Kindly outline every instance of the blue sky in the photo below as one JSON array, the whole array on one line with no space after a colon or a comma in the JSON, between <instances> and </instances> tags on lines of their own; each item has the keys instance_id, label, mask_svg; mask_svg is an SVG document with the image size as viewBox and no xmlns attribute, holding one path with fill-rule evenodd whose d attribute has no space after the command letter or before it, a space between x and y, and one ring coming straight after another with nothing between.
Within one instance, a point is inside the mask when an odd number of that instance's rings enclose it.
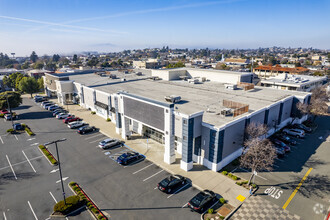
<instances>
[{"instance_id":1,"label":"blue sky","mask_svg":"<svg viewBox=\"0 0 330 220\"><path fill-rule=\"evenodd\" d=\"M14 52L18 55L28 55L34 50L40 55L58 53L67 53L83 51L95 51L106 52L140 48L159 47L166 45L179 48L252 48L278 46L290 47L311 47L325 49L330 49L330 0L324 0L219 0L159 0L155 1L147 0L42 0L0 0L0 52L10 53Z\"/></svg>"}]
</instances>

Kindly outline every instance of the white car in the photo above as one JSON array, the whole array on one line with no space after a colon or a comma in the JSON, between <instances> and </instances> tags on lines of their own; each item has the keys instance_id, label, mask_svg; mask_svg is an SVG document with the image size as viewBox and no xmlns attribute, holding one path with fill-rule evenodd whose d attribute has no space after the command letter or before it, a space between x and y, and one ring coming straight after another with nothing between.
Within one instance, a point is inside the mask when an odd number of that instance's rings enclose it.
<instances>
[{"instance_id":1,"label":"white car","mask_svg":"<svg viewBox=\"0 0 330 220\"><path fill-rule=\"evenodd\" d=\"M291 129L283 129L283 131L281 131L285 134L289 134L287 135L293 136L299 138L304 138L305 136L305 132L303 130L297 129L293 129L293 128Z\"/></svg>"},{"instance_id":2,"label":"white car","mask_svg":"<svg viewBox=\"0 0 330 220\"><path fill-rule=\"evenodd\" d=\"M78 128L83 126L88 125L88 124L82 121L74 121L69 123L68 122L68 127L71 129Z\"/></svg>"},{"instance_id":3,"label":"white car","mask_svg":"<svg viewBox=\"0 0 330 220\"><path fill-rule=\"evenodd\" d=\"M68 117L73 115L66 113L61 113L57 115L56 118L61 119L67 118Z\"/></svg>"},{"instance_id":4,"label":"white car","mask_svg":"<svg viewBox=\"0 0 330 220\"><path fill-rule=\"evenodd\" d=\"M102 149L107 149L118 145L122 145L123 143L120 141L116 139L110 138L104 140L100 142L99 143L99 147Z\"/></svg>"}]
</instances>

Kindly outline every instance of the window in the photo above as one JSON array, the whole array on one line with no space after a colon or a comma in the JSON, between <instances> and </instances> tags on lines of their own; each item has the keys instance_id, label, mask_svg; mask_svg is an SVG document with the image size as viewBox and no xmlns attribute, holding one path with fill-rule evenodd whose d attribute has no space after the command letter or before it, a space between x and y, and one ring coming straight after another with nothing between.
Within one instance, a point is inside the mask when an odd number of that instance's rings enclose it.
<instances>
[{"instance_id":1,"label":"window","mask_svg":"<svg viewBox=\"0 0 330 220\"><path fill-rule=\"evenodd\" d=\"M168 109L166 109L166 113L168 113Z\"/></svg>"},{"instance_id":2,"label":"window","mask_svg":"<svg viewBox=\"0 0 330 220\"><path fill-rule=\"evenodd\" d=\"M168 131L166 131L166 135L168 135Z\"/></svg>"},{"instance_id":3,"label":"window","mask_svg":"<svg viewBox=\"0 0 330 220\"><path fill-rule=\"evenodd\" d=\"M187 140L187 137L185 136L183 136L183 140Z\"/></svg>"},{"instance_id":4,"label":"window","mask_svg":"<svg viewBox=\"0 0 330 220\"><path fill-rule=\"evenodd\" d=\"M184 119L183 122L183 124L187 124L187 120Z\"/></svg>"}]
</instances>

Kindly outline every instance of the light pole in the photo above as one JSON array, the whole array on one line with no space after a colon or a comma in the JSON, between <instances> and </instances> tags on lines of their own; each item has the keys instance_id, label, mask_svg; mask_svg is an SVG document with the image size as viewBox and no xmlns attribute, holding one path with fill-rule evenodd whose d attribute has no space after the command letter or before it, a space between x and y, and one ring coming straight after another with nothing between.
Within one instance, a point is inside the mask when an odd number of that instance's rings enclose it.
<instances>
[{"instance_id":1,"label":"light pole","mask_svg":"<svg viewBox=\"0 0 330 220\"><path fill-rule=\"evenodd\" d=\"M61 169L61 165L58 151L57 143L59 142L66 141L66 138L62 138L64 139L60 139L55 141L49 142L43 145L45 146L55 143L56 150L58 162L59 167L60 179L62 188L62 192L64 200L65 205L66 205L65 194L63 182Z\"/></svg>"}]
</instances>

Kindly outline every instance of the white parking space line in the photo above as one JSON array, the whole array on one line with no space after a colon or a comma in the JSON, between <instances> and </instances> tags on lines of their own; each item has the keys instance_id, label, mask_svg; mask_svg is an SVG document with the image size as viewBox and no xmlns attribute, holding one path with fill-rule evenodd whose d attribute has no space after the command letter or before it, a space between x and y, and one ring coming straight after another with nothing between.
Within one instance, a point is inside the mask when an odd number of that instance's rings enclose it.
<instances>
[{"instance_id":1,"label":"white parking space line","mask_svg":"<svg viewBox=\"0 0 330 220\"><path fill-rule=\"evenodd\" d=\"M64 177L63 176L62 181L64 181L70 177ZM56 183L60 183L61 181L62 180L58 180L57 182L56 180Z\"/></svg>"},{"instance_id":2,"label":"white parking space line","mask_svg":"<svg viewBox=\"0 0 330 220\"><path fill-rule=\"evenodd\" d=\"M154 190L155 190L159 187L155 187Z\"/></svg>"},{"instance_id":3,"label":"white parking space line","mask_svg":"<svg viewBox=\"0 0 330 220\"><path fill-rule=\"evenodd\" d=\"M0 140L2 143L3 144L4 144L3 140L0 135Z\"/></svg>"},{"instance_id":4,"label":"white parking space line","mask_svg":"<svg viewBox=\"0 0 330 220\"><path fill-rule=\"evenodd\" d=\"M285 161L278 158L274 158L279 161L283 162Z\"/></svg>"},{"instance_id":5,"label":"white parking space line","mask_svg":"<svg viewBox=\"0 0 330 220\"><path fill-rule=\"evenodd\" d=\"M7 220L5 213L6 212L3 212L4 220Z\"/></svg>"},{"instance_id":6,"label":"white parking space line","mask_svg":"<svg viewBox=\"0 0 330 220\"><path fill-rule=\"evenodd\" d=\"M23 150L22 151L22 152L30 165L34 172L36 173L36 170L35 169L28 158Z\"/></svg>"},{"instance_id":7,"label":"white parking space line","mask_svg":"<svg viewBox=\"0 0 330 220\"><path fill-rule=\"evenodd\" d=\"M38 220L38 219L33 209L32 208L32 207L29 201L28 202L29 206L36 220Z\"/></svg>"},{"instance_id":8,"label":"white parking space line","mask_svg":"<svg viewBox=\"0 0 330 220\"><path fill-rule=\"evenodd\" d=\"M15 179L17 179L17 177L10 162L8 156L6 155L7 160L14 175Z\"/></svg>"},{"instance_id":9,"label":"white parking space line","mask_svg":"<svg viewBox=\"0 0 330 220\"><path fill-rule=\"evenodd\" d=\"M154 174L143 180L143 182L155 176L164 171L165 170L162 170Z\"/></svg>"},{"instance_id":10,"label":"white parking space line","mask_svg":"<svg viewBox=\"0 0 330 220\"><path fill-rule=\"evenodd\" d=\"M27 141L30 141L35 139L37 138L31 138L27 139Z\"/></svg>"},{"instance_id":11,"label":"white parking space line","mask_svg":"<svg viewBox=\"0 0 330 220\"><path fill-rule=\"evenodd\" d=\"M88 143L93 143L98 142L102 140L104 140L104 138L100 138L98 139L90 142Z\"/></svg>"},{"instance_id":12,"label":"white parking space line","mask_svg":"<svg viewBox=\"0 0 330 220\"><path fill-rule=\"evenodd\" d=\"M35 144L31 144L30 146L34 146L40 144L38 143L33 143Z\"/></svg>"},{"instance_id":13,"label":"white parking space line","mask_svg":"<svg viewBox=\"0 0 330 220\"><path fill-rule=\"evenodd\" d=\"M57 202L57 201L53 194L50 192L49 192L51 196L55 202L56 204Z\"/></svg>"},{"instance_id":14,"label":"white parking space line","mask_svg":"<svg viewBox=\"0 0 330 220\"><path fill-rule=\"evenodd\" d=\"M186 203L181 207L183 208L187 206L188 204L188 202Z\"/></svg>"},{"instance_id":15,"label":"white parking space line","mask_svg":"<svg viewBox=\"0 0 330 220\"><path fill-rule=\"evenodd\" d=\"M14 136L16 139L17 141L18 139L18 138L15 134Z\"/></svg>"},{"instance_id":16,"label":"white parking space line","mask_svg":"<svg viewBox=\"0 0 330 220\"><path fill-rule=\"evenodd\" d=\"M181 188L174 192L170 195L166 198L169 198L176 194L185 187L188 185L186 184L184 184Z\"/></svg>"},{"instance_id":17,"label":"white parking space line","mask_svg":"<svg viewBox=\"0 0 330 220\"><path fill-rule=\"evenodd\" d=\"M153 165L154 164L151 164L133 173L134 174L135 174Z\"/></svg>"},{"instance_id":18,"label":"white parking space line","mask_svg":"<svg viewBox=\"0 0 330 220\"><path fill-rule=\"evenodd\" d=\"M100 136L104 134L98 134L87 138L84 139L87 140Z\"/></svg>"},{"instance_id":19,"label":"white parking space line","mask_svg":"<svg viewBox=\"0 0 330 220\"><path fill-rule=\"evenodd\" d=\"M30 159L30 161L35 160L39 158L44 157L42 154L41 156L40 156ZM24 161L20 162L17 163L11 165L14 166L27 162L28 161ZM8 166L0 168L0 170L4 170L5 169L10 168L10 166Z\"/></svg>"}]
</instances>

